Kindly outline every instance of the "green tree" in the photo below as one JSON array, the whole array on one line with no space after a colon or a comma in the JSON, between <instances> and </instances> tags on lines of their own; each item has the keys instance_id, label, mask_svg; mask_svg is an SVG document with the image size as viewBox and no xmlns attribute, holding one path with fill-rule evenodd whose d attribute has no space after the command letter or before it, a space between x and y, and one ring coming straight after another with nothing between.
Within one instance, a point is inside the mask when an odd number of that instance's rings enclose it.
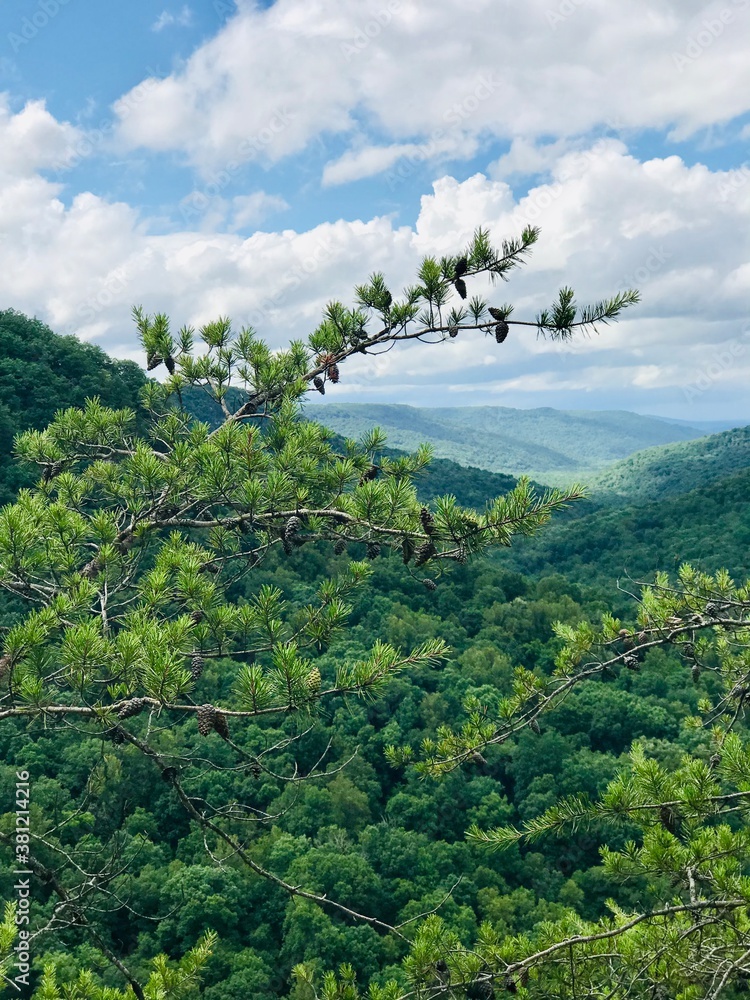
<instances>
[{"instance_id":1,"label":"green tree","mask_svg":"<svg viewBox=\"0 0 750 1000\"><path fill-rule=\"evenodd\" d=\"M77 803L56 820L40 815L23 859L42 885L46 934L87 933L141 998L148 992L99 929L98 910L113 900L120 919L137 919L125 892L140 858L138 837L111 840L106 849L94 835L81 836L95 798L126 771L141 775L144 763L157 785L178 837L197 828L214 862L264 878L293 898L297 906L316 905L358 923L357 939L369 955L376 930L408 945L418 921L413 914L406 930L366 911L366 864L353 865L344 902L329 893L342 879L322 877L324 850L308 887L264 862L256 830L269 817L259 802L280 785L316 780L337 769L326 748L302 770L293 755L316 713L346 696L374 694L400 671L444 660L448 647L442 638L427 639L406 653L380 640L361 656L329 656L346 627L353 592L364 584L381 549L398 552L412 581L432 592L445 567L539 529L552 515L583 495L579 486L537 494L526 479L478 513L443 495L430 508L419 502L413 478L430 460L427 447L408 457L388 458L377 430L337 451L324 428L299 416L304 394L339 382L341 365L353 354L369 355L410 339L437 342L478 331L503 344L513 324L562 341L616 317L638 298L633 291L579 310L568 287L533 321L515 321L510 307L467 297L467 282L481 275L504 279L531 251L539 232L531 228L496 248L482 229L456 257L424 258L415 283L396 299L378 273L356 289L355 307L329 302L322 322L307 340L275 353L249 328L235 334L226 318L199 330L205 353L195 354L195 331L185 327L173 336L167 316L133 311L150 369L166 366L166 382L145 384L141 400L150 420L141 428L132 408L104 406L97 398L59 413L45 430L30 429L16 439L17 456L40 470L42 479L0 512L0 585L32 608L6 631L1 667L0 720L12 727L38 722L49 732L73 732L82 740L74 783ZM271 553L294 560L326 542L336 552L357 544L368 556L290 600L276 583L251 584ZM333 821L359 827L369 819L365 801L343 801L343 781L335 778L326 789ZM225 421L213 431L183 409L183 390L197 387L222 408ZM223 930L231 934L233 915L199 872L182 878L186 891L207 892ZM231 794L229 778L238 774L259 793L239 803ZM274 718L300 720L295 732L273 731ZM227 393L239 383L245 400L231 411ZM187 927L199 911L192 903L183 915ZM471 926L470 912L462 908L458 926ZM457 764L475 750L468 745L454 756ZM54 996L54 981L40 987Z\"/></svg>"}]
</instances>

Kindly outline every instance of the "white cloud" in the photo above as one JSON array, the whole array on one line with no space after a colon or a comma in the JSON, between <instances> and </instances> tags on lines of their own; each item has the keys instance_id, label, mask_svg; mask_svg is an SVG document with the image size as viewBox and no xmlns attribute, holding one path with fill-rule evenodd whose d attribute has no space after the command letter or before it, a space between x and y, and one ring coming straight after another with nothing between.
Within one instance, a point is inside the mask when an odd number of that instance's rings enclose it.
<instances>
[{"instance_id":1,"label":"white cloud","mask_svg":"<svg viewBox=\"0 0 750 1000\"><path fill-rule=\"evenodd\" d=\"M291 207L282 196L268 194L260 190L250 195L237 196L233 198L232 203L231 229L236 230L245 228L252 225L257 225L271 215L285 210Z\"/></svg>"},{"instance_id":2,"label":"white cloud","mask_svg":"<svg viewBox=\"0 0 750 1000\"><path fill-rule=\"evenodd\" d=\"M60 123L48 112L44 101L29 101L20 112L14 114L11 108L10 95L0 92L0 175L29 178L38 170L56 168L66 163L75 151L76 144L82 140L85 133L68 123Z\"/></svg>"},{"instance_id":3,"label":"white cloud","mask_svg":"<svg viewBox=\"0 0 750 1000\"><path fill-rule=\"evenodd\" d=\"M586 149L566 152L550 167L550 180L516 199L507 183L478 174L462 182L445 175L423 199L415 227L396 227L391 219L337 220L300 233L290 229L249 235L205 230L156 234L133 207L83 192L65 205L60 187L39 174L77 141L77 132L34 103L13 115L6 102L0 109L0 209L4 229L0 245L0 301L43 319L59 332L74 331L120 356L140 357L128 312L133 302L171 314L175 324L201 324L223 313L254 326L276 346L306 334L318 323L326 299L350 301L353 287L375 269L384 271L395 292L412 281L421 254L457 252L478 225L489 226L497 238L516 235L526 223L540 224L543 236L528 266L514 273L507 289L473 281L470 292L516 303L516 319L533 318L562 284L571 283L582 303L631 284L641 287L643 303L597 337L562 346L535 339L534 331L514 326L503 346L477 333L431 348L416 344L373 359L350 359L338 394L366 391L373 399L401 384L422 401L469 393L479 402L539 401L534 392L559 393L552 405L570 405L577 392L607 404L631 392L630 399L657 400L682 416L688 404L743 407L750 368L750 327L747 322L750 251L750 184L743 171L718 172L671 157L638 161L619 140L603 140ZM240 229L283 207L280 197L257 191L226 202L223 210ZM690 385L701 387L698 403L685 392Z\"/></svg>"},{"instance_id":4,"label":"white cloud","mask_svg":"<svg viewBox=\"0 0 750 1000\"><path fill-rule=\"evenodd\" d=\"M489 136L515 143L497 167L498 176L545 159L546 153L534 144L547 135L562 141L607 123L627 132L631 128L670 129L674 138L684 138L707 126L730 121L750 109L750 67L744 42L750 22L749 0L724 0L724 4L684 1L677 8L672 0L604 0L573 7L573 12L552 24L549 15L571 7L544 0L502 4L478 0L467 6L454 0L436 0L428 6L416 0L391 0L377 9L367 0L332 5L321 0L278 0L268 8L245 2L217 35L202 45L180 69L155 84L150 100L139 105L121 124L121 139L131 146L183 151L195 165L207 171L239 157L272 161L301 150L324 133L352 135L354 157L329 166L326 181L360 177L381 164L391 165L396 150L451 136L456 144ZM368 135L376 131L385 141L362 141L363 126ZM381 152L361 147L382 146Z\"/></svg>"},{"instance_id":5,"label":"white cloud","mask_svg":"<svg viewBox=\"0 0 750 1000\"><path fill-rule=\"evenodd\" d=\"M189 26L192 22L192 10L185 4L177 14L164 10L152 25L150 29L154 32L159 32L167 27L175 25L185 27Z\"/></svg>"}]
</instances>

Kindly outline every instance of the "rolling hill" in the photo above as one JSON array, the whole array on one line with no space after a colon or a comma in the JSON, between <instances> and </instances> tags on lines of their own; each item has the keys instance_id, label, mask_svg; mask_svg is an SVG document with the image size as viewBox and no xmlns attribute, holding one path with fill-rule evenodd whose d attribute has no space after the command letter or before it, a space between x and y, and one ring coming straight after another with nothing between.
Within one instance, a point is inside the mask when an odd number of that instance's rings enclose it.
<instances>
[{"instance_id":1,"label":"rolling hill","mask_svg":"<svg viewBox=\"0 0 750 1000\"><path fill-rule=\"evenodd\" d=\"M420 408L393 404L307 404L306 413L345 437L357 438L371 426L380 426L388 436L388 444L394 448L412 450L425 441L431 444L437 457L516 476L526 474L538 481L554 484L568 484L577 478L589 478L611 464L645 448L700 438L707 432L703 429L624 411L564 411L546 408L524 410L501 407Z\"/></svg>"},{"instance_id":2,"label":"rolling hill","mask_svg":"<svg viewBox=\"0 0 750 1000\"><path fill-rule=\"evenodd\" d=\"M514 547L489 557L525 574L540 575L559 573L579 583L606 585L616 598L614 583L618 579L652 580L658 570L674 573L679 564L686 561L709 573L725 566L737 579L746 580L750 574L750 467L734 474L678 495L627 506L592 509L583 505L574 505L570 511L556 517L538 537L518 541ZM617 603L621 609L633 602L623 593Z\"/></svg>"},{"instance_id":3,"label":"rolling hill","mask_svg":"<svg viewBox=\"0 0 750 1000\"><path fill-rule=\"evenodd\" d=\"M593 495L599 499L611 503L647 503L658 498L675 497L750 468L750 426L722 432L691 441L669 444L638 452L614 464L595 477L589 484Z\"/></svg>"}]
</instances>

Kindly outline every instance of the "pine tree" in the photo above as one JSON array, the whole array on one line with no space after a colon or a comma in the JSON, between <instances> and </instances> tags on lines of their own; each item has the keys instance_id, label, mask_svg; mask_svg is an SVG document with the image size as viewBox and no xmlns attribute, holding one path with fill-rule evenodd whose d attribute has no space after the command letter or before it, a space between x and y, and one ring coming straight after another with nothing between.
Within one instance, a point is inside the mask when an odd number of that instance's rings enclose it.
<instances>
[{"instance_id":1,"label":"pine tree","mask_svg":"<svg viewBox=\"0 0 750 1000\"><path fill-rule=\"evenodd\" d=\"M394 296L378 273L356 289L353 307L330 301L320 324L307 339L273 351L251 327L236 332L226 317L174 335L167 315L133 311L150 369L164 362L167 381L147 383L141 396L150 421L144 434L132 410L107 408L97 399L59 413L46 430L21 433L15 444L19 458L39 468L40 484L0 511L0 585L30 605L27 613L5 631L0 718L74 730L84 739L106 739L126 768L135 755L168 785L175 802L220 852L291 894L390 934L397 929L303 886L288 884L256 860L251 846L221 820L229 806L201 805L185 786L191 755L175 757L161 734L179 719L197 717L196 768L221 736L221 751L249 767L241 736L249 724L270 714L316 713L336 698L374 695L399 671L445 659L446 645L433 639L405 652L378 641L365 657L341 660L329 688L321 694L318 669L305 653L326 649L345 633L352 593L364 585L373 568L367 561L351 561L337 578L323 581L314 600L290 606L274 586L262 585L246 603L228 597L233 581L254 571L272 551L292 551L297 544L364 543L370 555L396 549L408 565L438 569L539 529L556 513L584 495L579 486L537 494L526 479L479 514L443 497L434 502L434 512L419 503L413 477L428 461L425 450L393 463L381 457L384 440L376 433L339 455L323 428L302 416L301 403L307 393L337 384L348 358L412 340L444 340L456 327L483 336L493 328L481 299L464 306L468 285L482 277L505 278L526 259L540 234L532 227L496 248L481 228L455 257L423 259L415 283ZM629 291L578 311L565 288L533 325L539 335L563 341L613 319L639 298ZM54 874L35 853L55 850L41 839L28 856L65 911L91 856L64 852ZM192 419L182 404L182 389L198 386L223 408L225 420L215 431ZM192 696L206 656L222 657L222 687L197 706ZM93 911L120 859L113 856L91 878L91 891L71 927L85 926L87 906ZM485 961L456 971L451 981L492 990L494 967ZM96 944L140 997L144 991L101 939ZM450 753L459 763L482 748L459 742ZM240 386L246 400L232 413L227 404L227 390ZM439 749L431 766L444 768ZM508 306L501 322L513 324Z\"/></svg>"}]
</instances>

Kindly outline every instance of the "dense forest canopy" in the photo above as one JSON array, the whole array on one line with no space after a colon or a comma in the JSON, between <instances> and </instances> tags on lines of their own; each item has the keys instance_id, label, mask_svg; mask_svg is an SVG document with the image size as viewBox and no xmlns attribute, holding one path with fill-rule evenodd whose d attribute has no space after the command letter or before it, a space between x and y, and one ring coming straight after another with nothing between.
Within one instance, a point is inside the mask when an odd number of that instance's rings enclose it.
<instances>
[{"instance_id":1,"label":"dense forest canopy","mask_svg":"<svg viewBox=\"0 0 750 1000\"><path fill-rule=\"evenodd\" d=\"M195 357L193 330L172 334L166 317L135 313L150 368L167 367L163 385L16 314L4 314L9 358L21 357L26 326L48 346L50 389L25 412L22 395L10 410L18 455L27 489L0 511L0 563L4 585L0 779L4 804L27 782L31 834L20 851L16 815L3 807L1 895L14 901L14 857L33 872L32 922L27 927L9 907L0 937L4 975L15 976L14 949L29 940L29 987L40 1000L180 997L398 1000L407 997L735 997L750 976L746 816L750 763L743 707L750 686L749 593L719 568L745 572L744 553L726 534L748 530L745 473L717 458L712 482L684 477L684 492L623 508L584 500L580 487L555 491L443 461L429 466L429 452L393 453L375 430L358 442L341 440L299 414L308 386L335 386L348 356L426 328L431 339L488 331L500 348L513 322L510 308L465 301L467 279L523 256L532 236L494 250L481 232L461 257L423 263L418 284L397 301L377 275L359 289L354 310L333 302L309 342L273 355L258 337L220 320L200 330L204 353ZM618 299L579 313L567 293L539 319L539 330L561 337L628 304ZM85 361L87 403L72 373ZM230 407L232 377L245 385Z\"/></svg>"}]
</instances>

